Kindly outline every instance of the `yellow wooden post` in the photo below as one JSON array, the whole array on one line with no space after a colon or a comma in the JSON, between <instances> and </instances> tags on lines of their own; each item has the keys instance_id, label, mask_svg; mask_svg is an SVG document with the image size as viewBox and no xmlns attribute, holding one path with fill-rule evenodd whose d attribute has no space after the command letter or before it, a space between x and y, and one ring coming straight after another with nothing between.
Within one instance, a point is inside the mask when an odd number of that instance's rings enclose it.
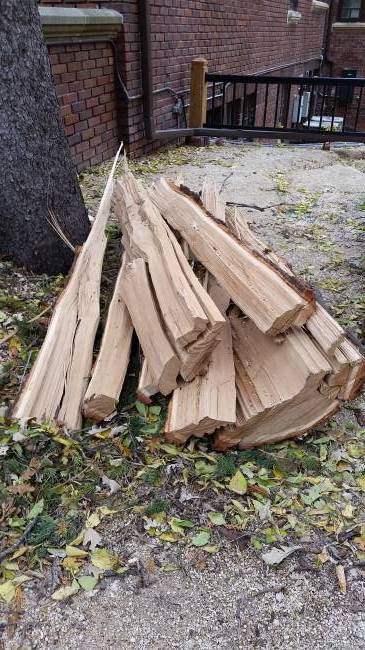
<instances>
[{"instance_id":1,"label":"yellow wooden post","mask_svg":"<svg viewBox=\"0 0 365 650\"><path fill-rule=\"evenodd\" d=\"M201 127L206 123L207 105L207 88L208 84L205 80L205 76L208 70L208 64L206 59L202 58L197 58L192 61L191 68L190 108L189 113L189 126L197 128Z\"/></svg>"}]
</instances>

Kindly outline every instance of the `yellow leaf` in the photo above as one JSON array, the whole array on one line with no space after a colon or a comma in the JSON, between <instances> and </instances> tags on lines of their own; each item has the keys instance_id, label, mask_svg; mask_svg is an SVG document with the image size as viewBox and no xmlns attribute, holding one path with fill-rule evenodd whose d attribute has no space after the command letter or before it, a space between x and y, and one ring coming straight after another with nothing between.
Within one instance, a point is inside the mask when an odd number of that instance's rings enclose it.
<instances>
[{"instance_id":1,"label":"yellow leaf","mask_svg":"<svg viewBox=\"0 0 365 650\"><path fill-rule=\"evenodd\" d=\"M273 470L274 477L278 480L282 480L284 478L284 474L278 467L274 467Z\"/></svg>"},{"instance_id":2,"label":"yellow leaf","mask_svg":"<svg viewBox=\"0 0 365 650\"><path fill-rule=\"evenodd\" d=\"M87 552L83 550L70 545L66 545L65 551L68 557L74 557L83 558L87 556L88 554Z\"/></svg>"},{"instance_id":3,"label":"yellow leaf","mask_svg":"<svg viewBox=\"0 0 365 650\"><path fill-rule=\"evenodd\" d=\"M239 469L231 479L228 486L229 490L236 493L237 494L242 495L246 493L247 491L247 480Z\"/></svg>"},{"instance_id":4,"label":"yellow leaf","mask_svg":"<svg viewBox=\"0 0 365 650\"><path fill-rule=\"evenodd\" d=\"M85 531L85 529L82 529L75 539L69 544L72 546L77 546L83 542Z\"/></svg>"},{"instance_id":5,"label":"yellow leaf","mask_svg":"<svg viewBox=\"0 0 365 650\"><path fill-rule=\"evenodd\" d=\"M79 572L80 567L82 564L80 560L75 557L67 557L62 560L62 566L67 570L73 574L75 574L78 570Z\"/></svg>"},{"instance_id":6,"label":"yellow leaf","mask_svg":"<svg viewBox=\"0 0 365 650\"><path fill-rule=\"evenodd\" d=\"M100 524L101 520L99 514L96 512L95 512L88 516L88 517L86 521L86 528L94 528Z\"/></svg>"},{"instance_id":7,"label":"yellow leaf","mask_svg":"<svg viewBox=\"0 0 365 650\"><path fill-rule=\"evenodd\" d=\"M79 591L80 587L76 580L74 580L72 584L72 585L62 587L55 591L52 595L52 599L58 601L62 601L70 597Z\"/></svg>"},{"instance_id":8,"label":"yellow leaf","mask_svg":"<svg viewBox=\"0 0 365 650\"><path fill-rule=\"evenodd\" d=\"M173 543L177 542L179 538L180 538L178 534L167 532L163 532L159 537L161 540Z\"/></svg>"},{"instance_id":9,"label":"yellow leaf","mask_svg":"<svg viewBox=\"0 0 365 650\"><path fill-rule=\"evenodd\" d=\"M104 516L116 514L119 511L115 509L110 509L110 508L106 506L102 506L98 508L98 512L99 512Z\"/></svg>"},{"instance_id":10,"label":"yellow leaf","mask_svg":"<svg viewBox=\"0 0 365 650\"><path fill-rule=\"evenodd\" d=\"M345 518L352 519L354 515L354 508L351 503L347 503L345 507L342 511L342 514Z\"/></svg>"},{"instance_id":11,"label":"yellow leaf","mask_svg":"<svg viewBox=\"0 0 365 650\"><path fill-rule=\"evenodd\" d=\"M12 560L16 559L24 554L28 549L28 547L26 546L22 546L16 550L12 555L10 559Z\"/></svg>"},{"instance_id":12,"label":"yellow leaf","mask_svg":"<svg viewBox=\"0 0 365 650\"><path fill-rule=\"evenodd\" d=\"M361 475L357 480L357 482L361 490L365 492L365 475Z\"/></svg>"},{"instance_id":13,"label":"yellow leaf","mask_svg":"<svg viewBox=\"0 0 365 650\"><path fill-rule=\"evenodd\" d=\"M109 553L105 548L95 550L91 555L90 558L93 565L97 567L105 570L109 569L113 569L117 567L119 563L118 558Z\"/></svg>"},{"instance_id":14,"label":"yellow leaf","mask_svg":"<svg viewBox=\"0 0 365 650\"><path fill-rule=\"evenodd\" d=\"M18 352L22 349L22 345L20 340L17 336L12 336L9 341L9 350L12 356L17 356Z\"/></svg>"},{"instance_id":15,"label":"yellow leaf","mask_svg":"<svg viewBox=\"0 0 365 650\"><path fill-rule=\"evenodd\" d=\"M6 582L0 585L0 598L4 600L6 603L10 603L14 598L16 594L16 590L14 585L11 580Z\"/></svg>"}]
</instances>

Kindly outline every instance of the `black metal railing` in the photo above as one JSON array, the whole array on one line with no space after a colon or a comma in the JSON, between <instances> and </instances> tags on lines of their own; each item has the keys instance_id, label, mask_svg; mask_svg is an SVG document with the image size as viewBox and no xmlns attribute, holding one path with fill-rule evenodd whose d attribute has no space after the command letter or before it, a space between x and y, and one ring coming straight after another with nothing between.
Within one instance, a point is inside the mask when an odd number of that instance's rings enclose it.
<instances>
[{"instance_id":1,"label":"black metal railing","mask_svg":"<svg viewBox=\"0 0 365 650\"><path fill-rule=\"evenodd\" d=\"M365 141L365 78L305 77L280 77L207 73L205 78L208 83L207 121L203 127L218 130L241 130L257 132L263 137L267 131L269 137L276 133L288 137L292 134L298 139L315 139L315 135L328 135L328 139L353 140Z\"/></svg>"}]
</instances>

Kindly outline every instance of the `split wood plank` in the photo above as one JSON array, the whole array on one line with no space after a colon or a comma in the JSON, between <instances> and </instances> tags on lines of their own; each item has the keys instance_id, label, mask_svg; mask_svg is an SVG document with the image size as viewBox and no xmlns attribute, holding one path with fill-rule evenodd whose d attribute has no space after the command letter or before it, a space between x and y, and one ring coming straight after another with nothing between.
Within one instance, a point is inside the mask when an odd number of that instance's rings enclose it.
<instances>
[{"instance_id":1,"label":"split wood plank","mask_svg":"<svg viewBox=\"0 0 365 650\"><path fill-rule=\"evenodd\" d=\"M180 382L174 391L169 404L167 419L165 427L165 436L170 442L183 443L191 436L201 437L206 434L212 433L222 425L235 422L236 416L236 403L235 372L233 358L231 329L228 319L224 327L221 341L213 351L206 374L198 377L188 383ZM209 292L222 312L226 311L230 301L229 297L217 284L214 278L210 277L208 287Z\"/></svg>"},{"instance_id":2,"label":"split wood plank","mask_svg":"<svg viewBox=\"0 0 365 650\"><path fill-rule=\"evenodd\" d=\"M224 224L217 221L191 196L186 193L186 189L179 188L162 178L154 184L149 191L151 198L163 216L172 228L176 229L187 242L193 254L208 270L226 290L237 305L254 321L261 331L273 335L277 334L288 329L303 310L308 307L308 302L277 273L267 262L232 235Z\"/></svg>"},{"instance_id":3,"label":"split wood plank","mask_svg":"<svg viewBox=\"0 0 365 650\"><path fill-rule=\"evenodd\" d=\"M113 187L113 178L122 145L115 158L92 228L75 261L68 284L58 300L43 344L24 388L12 413L15 418L57 421L69 429L79 429L82 423L81 406L91 371L94 341L100 315L99 301L101 272L106 243L105 228L109 217Z\"/></svg>"},{"instance_id":4,"label":"split wood plank","mask_svg":"<svg viewBox=\"0 0 365 650\"><path fill-rule=\"evenodd\" d=\"M157 394L159 392L159 388L157 383L151 372L145 358L142 363L141 368L137 390L137 399L142 402L146 404L151 404L153 395Z\"/></svg>"},{"instance_id":5,"label":"split wood plank","mask_svg":"<svg viewBox=\"0 0 365 650\"><path fill-rule=\"evenodd\" d=\"M343 328L336 321L323 307L323 306L317 303L315 311L306 322L306 326L308 330L321 347L323 351L332 356L343 340L345 335Z\"/></svg>"},{"instance_id":6,"label":"split wood plank","mask_svg":"<svg viewBox=\"0 0 365 650\"><path fill-rule=\"evenodd\" d=\"M331 371L331 365L303 329L295 328L287 333L284 341L279 345L271 338L261 333L251 320L240 318L237 312L233 312L230 316L234 345L238 410L238 419L236 427L227 427L217 433L215 443L216 448L223 449L240 444L252 446L283 439L303 431L317 421L338 408L338 401L323 395L319 391L323 378Z\"/></svg>"},{"instance_id":7,"label":"split wood plank","mask_svg":"<svg viewBox=\"0 0 365 650\"><path fill-rule=\"evenodd\" d=\"M360 391L365 379L365 358L348 338L345 338L339 346L339 350L346 358L349 362L350 366L348 377L339 394L339 398L343 400L353 400Z\"/></svg>"},{"instance_id":8,"label":"split wood plank","mask_svg":"<svg viewBox=\"0 0 365 650\"><path fill-rule=\"evenodd\" d=\"M123 300L121 287L122 279L125 269L125 258L122 263L116 282L112 299L109 307L107 319L100 349L83 402L83 413L86 417L99 422L110 416L115 409L118 402L125 378L128 366L130 355L133 327L128 310Z\"/></svg>"},{"instance_id":9,"label":"split wood plank","mask_svg":"<svg viewBox=\"0 0 365 650\"><path fill-rule=\"evenodd\" d=\"M122 295L127 307L145 357L156 379L159 391L164 395L168 395L176 386L181 363L167 337L162 325L160 315L157 308L146 262L141 258L137 258L131 261L127 260L124 272L121 279L121 285Z\"/></svg>"},{"instance_id":10,"label":"split wood plank","mask_svg":"<svg viewBox=\"0 0 365 650\"><path fill-rule=\"evenodd\" d=\"M217 219L224 222L232 234L254 254L257 255L273 268L284 280L307 301L307 306L302 309L292 324L298 326L302 326L313 313L314 310L315 298L313 290L302 279L295 276L287 261L276 253L270 245L260 239L251 229L248 224L247 213L244 208L235 206L227 206L221 197L214 183L206 179L203 184L201 195L201 202L205 209Z\"/></svg>"},{"instance_id":11,"label":"split wood plank","mask_svg":"<svg viewBox=\"0 0 365 650\"><path fill-rule=\"evenodd\" d=\"M200 284L185 257L177 240L146 193L138 184L131 173L127 172L121 181L116 184L115 207L123 232L123 243L131 259L143 259L148 266L148 271L152 282L155 299L161 316L161 322L170 341L181 361L180 374L187 381L192 379L203 370L204 365L211 352L218 342L225 320ZM151 367L151 373L156 376L155 368Z\"/></svg>"}]
</instances>

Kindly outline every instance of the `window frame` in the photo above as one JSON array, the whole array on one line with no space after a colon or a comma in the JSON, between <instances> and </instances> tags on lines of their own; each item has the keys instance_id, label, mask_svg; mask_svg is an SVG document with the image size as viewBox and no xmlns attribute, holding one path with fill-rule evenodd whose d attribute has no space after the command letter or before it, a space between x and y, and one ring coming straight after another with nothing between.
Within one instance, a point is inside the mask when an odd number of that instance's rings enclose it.
<instances>
[{"instance_id":1,"label":"window frame","mask_svg":"<svg viewBox=\"0 0 365 650\"><path fill-rule=\"evenodd\" d=\"M339 22L348 23L365 22L365 0L361 0L360 5L359 13L358 17L354 18L345 18L343 17L344 5L344 0L341 0L339 4L339 9L338 18Z\"/></svg>"}]
</instances>

